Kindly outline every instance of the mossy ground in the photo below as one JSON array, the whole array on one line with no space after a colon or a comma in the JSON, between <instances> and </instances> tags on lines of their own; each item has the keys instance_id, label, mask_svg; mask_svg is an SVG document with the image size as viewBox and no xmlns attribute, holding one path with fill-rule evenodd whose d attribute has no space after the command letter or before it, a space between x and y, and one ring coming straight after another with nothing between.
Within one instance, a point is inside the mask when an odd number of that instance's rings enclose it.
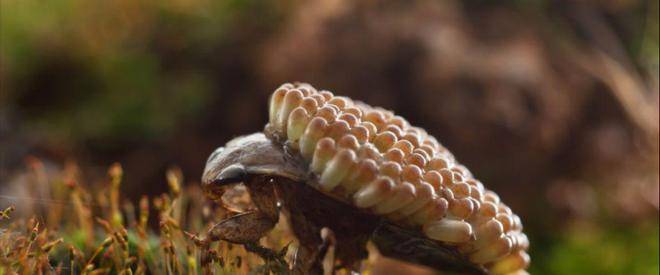
<instances>
[{"instance_id":1,"label":"mossy ground","mask_svg":"<svg viewBox=\"0 0 660 275\"><path fill-rule=\"evenodd\" d=\"M70 165L56 178L45 178L52 197L35 199L5 208L1 214L0 255L0 274L195 274L199 273L230 274L254 272L283 272L282 268L245 251L243 247L222 242L203 249L190 240L191 235L203 232L215 222L229 214L224 210L204 200L202 192L196 186L182 187L180 174L175 168L168 171L163 184L169 184L169 192L153 197L143 196L136 205L124 197L120 192L122 173L121 165L115 164L109 168L106 184L99 186L90 186L78 181L77 168ZM263 245L286 250L292 240L280 227L263 239ZM15 207L28 207L34 211L32 217L13 217ZM43 174L42 167L38 160L32 160L32 171L37 179Z\"/></svg>"}]
</instances>

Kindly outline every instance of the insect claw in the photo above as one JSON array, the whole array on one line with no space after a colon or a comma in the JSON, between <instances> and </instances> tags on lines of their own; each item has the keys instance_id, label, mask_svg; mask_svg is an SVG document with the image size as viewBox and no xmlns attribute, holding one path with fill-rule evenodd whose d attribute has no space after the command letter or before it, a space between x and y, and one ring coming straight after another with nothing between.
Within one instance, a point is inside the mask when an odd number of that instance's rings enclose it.
<instances>
[{"instance_id":1,"label":"insect claw","mask_svg":"<svg viewBox=\"0 0 660 275\"><path fill-rule=\"evenodd\" d=\"M288 252L288 250L290 246L293 242L294 241L291 241L285 245L278 253L278 254L280 257L284 257Z\"/></svg>"},{"instance_id":2,"label":"insect claw","mask_svg":"<svg viewBox=\"0 0 660 275\"><path fill-rule=\"evenodd\" d=\"M190 239L190 240L194 242L196 246L201 247L209 247L207 246L211 243L210 242L207 238L202 238L195 234L185 231L182 232Z\"/></svg>"}]
</instances>

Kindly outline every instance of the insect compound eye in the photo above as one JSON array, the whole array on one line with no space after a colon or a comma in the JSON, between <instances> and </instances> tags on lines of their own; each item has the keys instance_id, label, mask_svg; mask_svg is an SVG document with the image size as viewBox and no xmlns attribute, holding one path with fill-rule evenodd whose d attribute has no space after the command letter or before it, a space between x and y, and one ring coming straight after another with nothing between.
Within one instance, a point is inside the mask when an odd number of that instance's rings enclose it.
<instances>
[{"instance_id":1,"label":"insect compound eye","mask_svg":"<svg viewBox=\"0 0 660 275\"><path fill-rule=\"evenodd\" d=\"M216 177L212 182L213 185L222 185L226 184L239 183L243 181L247 175L245 168L240 164L235 164L230 166L229 166L222 170Z\"/></svg>"}]
</instances>

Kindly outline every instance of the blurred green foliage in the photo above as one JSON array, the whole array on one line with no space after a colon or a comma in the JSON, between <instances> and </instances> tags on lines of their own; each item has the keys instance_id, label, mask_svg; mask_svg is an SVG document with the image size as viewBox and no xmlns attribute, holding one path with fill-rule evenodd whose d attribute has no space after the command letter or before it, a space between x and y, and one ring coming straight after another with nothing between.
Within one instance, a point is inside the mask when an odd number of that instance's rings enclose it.
<instances>
[{"instance_id":1,"label":"blurred green foliage","mask_svg":"<svg viewBox=\"0 0 660 275\"><path fill-rule=\"evenodd\" d=\"M157 137L170 134L177 126L202 114L214 85L217 72L209 68L224 43L228 43L227 32L241 24L240 19L259 16L256 20L271 20L268 4L260 1L207 1L203 0L185 1L110 1L92 2L81 0L55 0L39 1L3 0L0 19L0 70L4 99L16 105L22 120L32 131L56 140L67 140L72 143L99 138L138 140L152 140Z\"/></svg>"},{"instance_id":2,"label":"blurred green foliage","mask_svg":"<svg viewBox=\"0 0 660 275\"><path fill-rule=\"evenodd\" d=\"M658 274L659 270L658 261L659 257L658 238L659 230L657 221L633 226L625 226L582 224L573 226L551 239L545 240L541 243L531 242L542 247L532 247L532 265L529 271L534 274Z\"/></svg>"}]
</instances>

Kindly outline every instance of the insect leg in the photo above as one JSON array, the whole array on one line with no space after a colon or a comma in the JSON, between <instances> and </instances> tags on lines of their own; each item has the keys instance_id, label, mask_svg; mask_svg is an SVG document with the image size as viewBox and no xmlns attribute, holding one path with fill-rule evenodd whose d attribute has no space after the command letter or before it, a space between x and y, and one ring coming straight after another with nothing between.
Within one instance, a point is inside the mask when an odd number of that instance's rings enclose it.
<instances>
[{"instance_id":1,"label":"insect leg","mask_svg":"<svg viewBox=\"0 0 660 275\"><path fill-rule=\"evenodd\" d=\"M273 228L277 222L268 215L261 212L246 212L221 221L210 229L207 234L206 241L208 242L212 242L220 240L224 240L232 243L243 244L256 242Z\"/></svg>"},{"instance_id":2,"label":"insect leg","mask_svg":"<svg viewBox=\"0 0 660 275\"><path fill-rule=\"evenodd\" d=\"M320 246L317 261L321 262L323 268L324 274L334 274L335 266L335 259L336 239L331 229L324 227L320 231L322 242Z\"/></svg>"}]
</instances>

